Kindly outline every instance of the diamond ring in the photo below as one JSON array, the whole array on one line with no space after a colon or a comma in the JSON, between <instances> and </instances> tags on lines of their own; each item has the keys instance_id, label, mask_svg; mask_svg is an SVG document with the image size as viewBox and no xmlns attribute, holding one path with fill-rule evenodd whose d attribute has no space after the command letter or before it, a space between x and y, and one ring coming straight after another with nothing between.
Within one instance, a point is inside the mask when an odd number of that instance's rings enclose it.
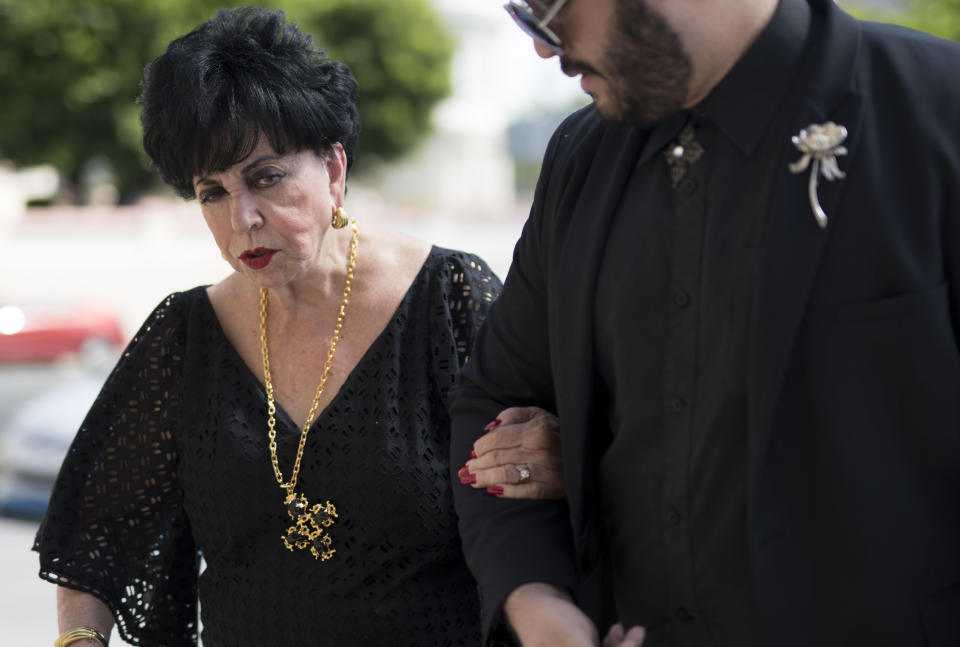
<instances>
[{"instance_id":1,"label":"diamond ring","mask_svg":"<svg viewBox=\"0 0 960 647\"><path fill-rule=\"evenodd\" d=\"M530 482L531 478L531 471L529 466L525 464L517 465L514 467L518 470L519 478L518 484L522 484Z\"/></svg>"}]
</instances>

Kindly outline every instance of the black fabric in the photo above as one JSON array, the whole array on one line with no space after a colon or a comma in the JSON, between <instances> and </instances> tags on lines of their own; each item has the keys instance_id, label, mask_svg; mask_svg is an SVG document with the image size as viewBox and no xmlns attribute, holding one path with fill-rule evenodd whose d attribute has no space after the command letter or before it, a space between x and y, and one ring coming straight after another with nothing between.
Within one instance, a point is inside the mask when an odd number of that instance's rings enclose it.
<instances>
[{"instance_id":1,"label":"black fabric","mask_svg":"<svg viewBox=\"0 0 960 647\"><path fill-rule=\"evenodd\" d=\"M749 317L758 282L757 252L772 191L770 178L783 142L768 128L777 115L792 110L782 102L789 87L807 83L798 71L810 24L810 8L801 0L785 0L751 48L703 103L656 126L645 144L611 225L598 275L594 313L600 419L609 428L612 441L600 460L599 479L618 618L628 626L641 623L648 629L648 644L702 647L709 645L743 646L756 644L756 628L745 519L747 506L746 355ZM678 126L691 127L701 153L674 187L664 154L674 151Z\"/></svg>"},{"instance_id":2,"label":"black fabric","mask_svg":"<svg viewBox=\"0 0 960 647\"><path fill-rule=\"evenodd\" d=\"M951 82L960 60L958 45L896 27L857 22L828 0L808 0L818 37L809 47L807 85L784 101L793 109L769 127L780 148L766 175L741 186L744 194L769 181L772 191L757 242L758 286L747 322L746 379L746 531L761 646L923 647L926 635L950 637L952 626L943 622L951 605L930 600L960 582L960 187L960 86ZM557 407L568 506L490 500L463 489L454 489L467 560L482 586L486 632L493 634L503 600L516 586L545 577L577 591L583 578L592 582L604 555L598 465L611 440L598 392L594 302L611 226L649 130L605 123L591 106L570 116L556 131L548 148L529 219L517 247L503 291L478 335L471 361L460 374L453 406L452 467L456 470L490 415L509 403ZM790 138L804 127L829 121L844 125L849 133L839 165L847 177L819 183L819 199L830 220L823 230L814 221L808 190L809 174L792 174L788 165L801 157Z\"/></svg>"},{"instance_id":3,"label":"black fabric","mask_svg":"<svg viewBox=\"0 0 960 647\"><path fill-rule=\"evenodd\" d=\"M599 465L600 488L619 619L627 623L646 625L652 643L695 646L753 644L753 610L746 536L746 316L756 277L746 243L751 229L764 215L747 193L729 190L770 160L732 161L724 173L739 180L733 184L714 182L714 165L734 148L710 123L698 123L696 132L705 152L673 189L663 160L657 156L637 167L612 226L598 277L595 307L598 389L601 417L613 438Z\"/></svg>"},{"instance_id":4,"label":"black fabric","mask_svg":"<svg viewBox=\"0 0 960 647\"><path fill-rule=\"evenodd\" d=\"M461 555L447 469L449 426L447 392L470 349L476 329L499 290L499 280L476 256L434 248L391 320L348 377L335 399L319 414L307 441L298 487L313 502L330 498L340 515L331 532L336 553L330 561L318 562L306 551L287 551L280 540L289 524L267 452L265 389L225 338L203 287L169 296L148 319L123 356L85 420L65 462L37 540L43 578L98 595L113 609L124 637L140 645L190 645L196 643L198 580L205 647L249 645L312 644L475 645L480 641L477 591ZM281 466L292 465L300 431L283 410L277 410L278 453ZM197 580L198 549L207 565Z\"/></svg>"}]
</instances>

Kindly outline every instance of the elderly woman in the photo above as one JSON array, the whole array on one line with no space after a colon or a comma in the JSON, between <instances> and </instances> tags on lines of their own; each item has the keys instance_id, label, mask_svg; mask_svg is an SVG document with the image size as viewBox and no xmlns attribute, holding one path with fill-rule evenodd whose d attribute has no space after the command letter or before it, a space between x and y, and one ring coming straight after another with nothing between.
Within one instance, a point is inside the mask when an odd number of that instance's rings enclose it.
<instances>
[{"instance_id":1,"label":"elderly woman","mask_svg":"<svg viewBox=\"0 0 960 647\"><path fill-rule=\"evenodd\" d=\"M102 389L69 452L36 541L42 577L58 584L59 644L105 643L115 621L125 638L139 645L191 645L197 643L199 598L205 647L249 645L468 645L480 642L477 592L460 552L448 467L447 391L468 354L474 334L499 289L499 281L480 258L379 231L347 218L343 203L358 130L355 81L345 65L327 59L309 37L276 13L247 9L226 11L176 41L145 70L141 99L145 149L164 179L186 198L196 198L217 246L235 271L220 283L168 296L145 321ZM535 410L508 410L485 446L486 460L460 480L500 496L555 496L561 493L551 415Z\"/></svg>"}]
</instances>

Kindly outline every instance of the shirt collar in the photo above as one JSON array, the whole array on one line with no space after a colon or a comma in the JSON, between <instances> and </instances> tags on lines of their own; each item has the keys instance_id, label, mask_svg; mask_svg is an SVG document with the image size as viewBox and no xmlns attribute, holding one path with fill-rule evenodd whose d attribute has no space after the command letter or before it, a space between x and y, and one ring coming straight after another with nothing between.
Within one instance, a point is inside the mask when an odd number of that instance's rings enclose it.
<instances>
[{"instance_id":1,"label":"shirt collar","mask_svg":"<svg viewBox=\"0 0 960 647\"><path fill-rule=\"evenodd\" d=\"M705 118L711 121L746 155L750 155L755 149L798 72L811 21L811 10L806 0L781 0L773 18L751 46L726 76L700 104L691 110L695 118Z\"/></svg>"}]
</instances>

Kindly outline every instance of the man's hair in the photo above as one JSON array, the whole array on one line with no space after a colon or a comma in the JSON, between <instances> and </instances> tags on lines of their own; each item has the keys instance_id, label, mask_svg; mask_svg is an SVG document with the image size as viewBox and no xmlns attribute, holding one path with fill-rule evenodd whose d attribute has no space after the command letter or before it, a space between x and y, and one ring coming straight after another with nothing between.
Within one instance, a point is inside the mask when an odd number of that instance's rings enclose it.
<instances>
[{"instance_id":1,"label":"man's hair","mask_svg":"<svg viewBox=\"0 0 960 647\"><path fill-rule=\"evenodd\" d=\"M162 178L186 199L194 196L193 177L224 170L248 156L264 135L277 153L309 149L325 155L338 141L345 150L348 170L352 165L360 125L356 107L357 83L346 64L329 59L310 36L286 20L282 11L272 12L255 7L219 11L215 17L186 35L171 42L164 54L145 66L139 99L144 149Z\"/></svg>"}]
</instances>

